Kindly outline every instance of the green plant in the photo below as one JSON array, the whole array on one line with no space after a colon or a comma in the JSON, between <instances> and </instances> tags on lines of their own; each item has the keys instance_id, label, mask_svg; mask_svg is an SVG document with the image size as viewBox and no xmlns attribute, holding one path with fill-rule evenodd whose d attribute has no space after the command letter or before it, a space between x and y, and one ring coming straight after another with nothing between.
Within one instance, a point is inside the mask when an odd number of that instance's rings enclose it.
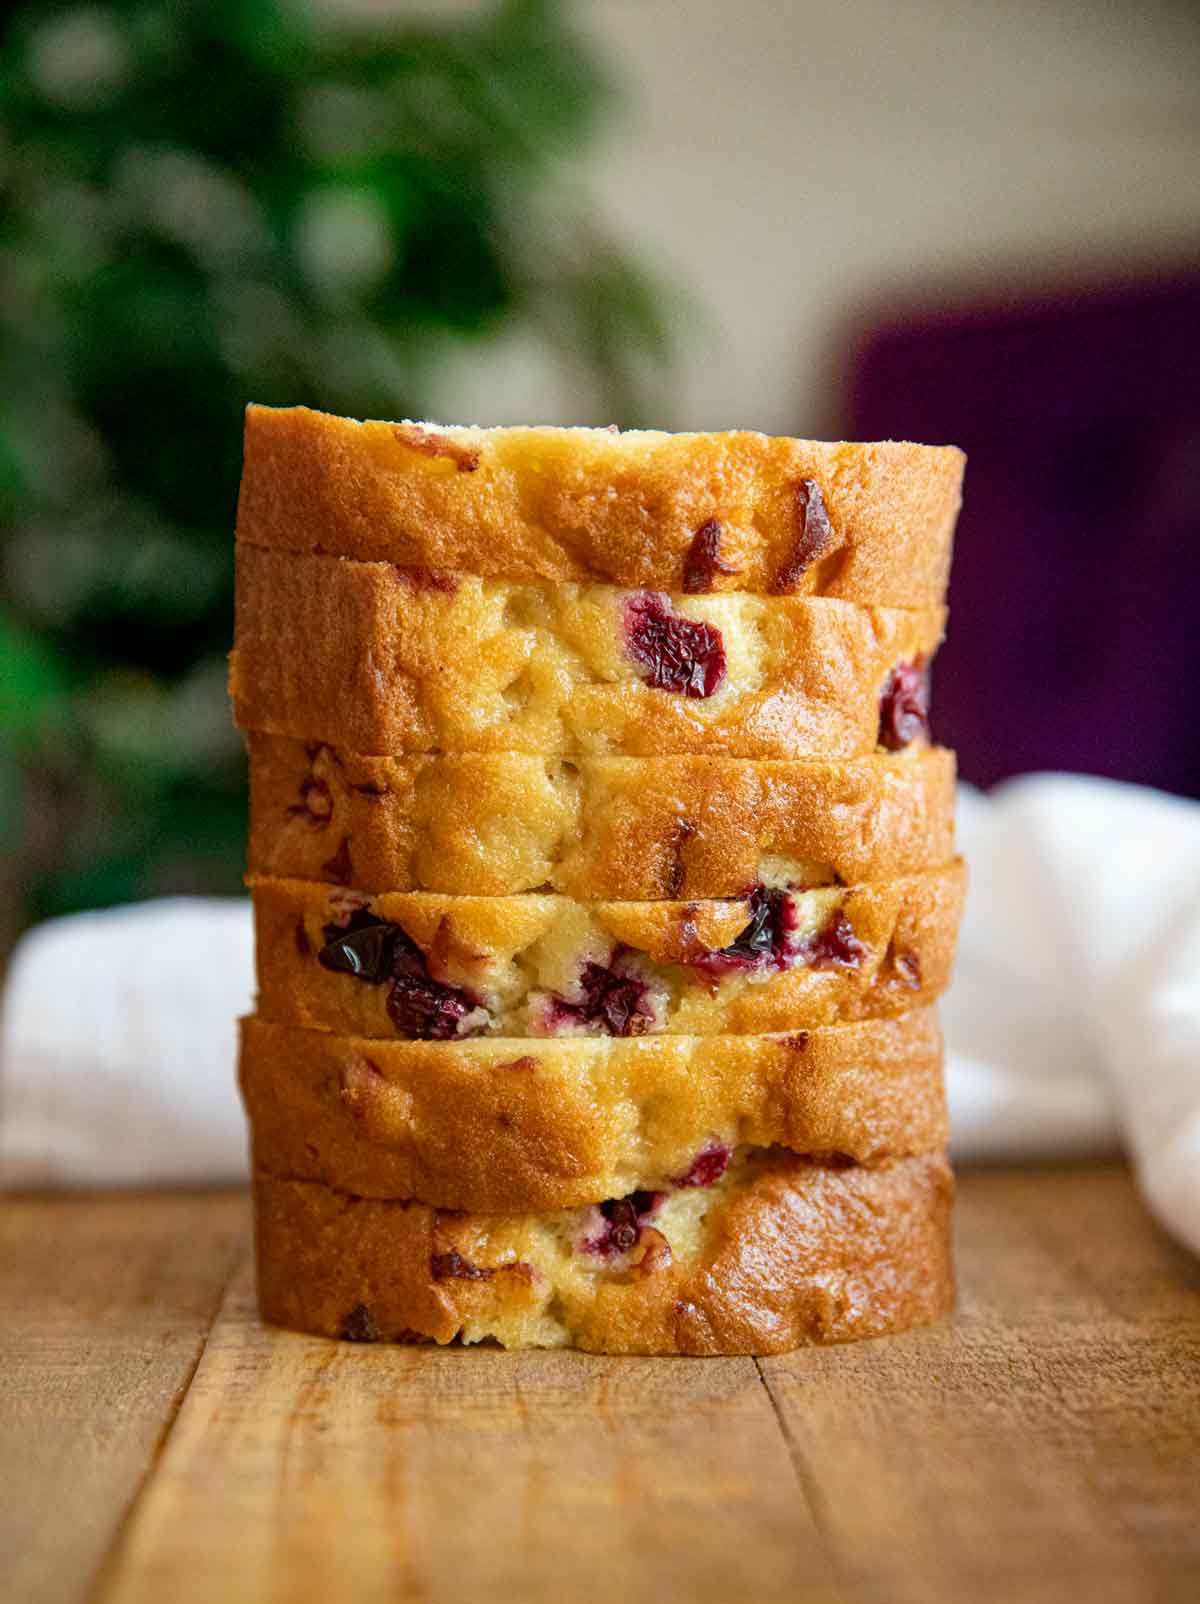
<instances>
[{"instance_id":1,"label":"green plant","mask_svg":"<svg viewBox=\"0 0 1200 1604\"><path fill-rule=\"evenodd\" d=\"M436 365L448 351L517 323L538 328L578 378L581 416L636 423L668 349L656 292L575 199L562 162L590 133L611 95L605 76L552 0L502 4L467 22L414 25L395 13L369 30L278 0L112 0L104 5L21 4L10 10L0 72L0 509L6 602L0 615L0 817L32 916L174 888L234 889L240 871L244 807L242 759L223 697L223 660L231 629L231 536L245 401L302 402L361 415L422 416Z\"/></svg>"}]
</instances>

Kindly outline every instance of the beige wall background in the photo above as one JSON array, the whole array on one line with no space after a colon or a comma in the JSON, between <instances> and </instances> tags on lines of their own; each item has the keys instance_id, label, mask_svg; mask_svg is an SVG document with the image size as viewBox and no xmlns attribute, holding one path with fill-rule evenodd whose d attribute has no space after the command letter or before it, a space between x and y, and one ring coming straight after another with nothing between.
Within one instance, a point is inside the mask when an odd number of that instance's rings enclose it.
<instances>
[{"instance_id":1,"label":"beige wall background","mask_svg":"<svg viewBox=\"0 0 1200 1604\"><path fill-rule=\"evenodd\" d=\"M580 0L578 15L628 86L628 105L571 179L654 266L688 291L690 305L668 427L747 427L820 434L838 422L832 381L846 332L869 304L910 296L957 297L973 285L1013 296L1051 280L1200 258L1200 3L1080 3L1069 0L859 0ZM478 349L442 373L439 415L478 421L584 421L575 399L553 380L535 341L506 341L481 365Z\"/></svg>"}]
</instances>

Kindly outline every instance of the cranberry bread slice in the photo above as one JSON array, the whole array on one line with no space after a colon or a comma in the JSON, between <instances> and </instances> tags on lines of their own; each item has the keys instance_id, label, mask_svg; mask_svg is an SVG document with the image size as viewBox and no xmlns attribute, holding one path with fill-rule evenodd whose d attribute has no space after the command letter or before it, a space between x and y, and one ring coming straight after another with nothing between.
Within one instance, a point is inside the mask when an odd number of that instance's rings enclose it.
<instances>
[{"instance_id":1,"label":"cranberry bread slice","mask_svg":"<svg viewBox=\"0 0 1200 1604\"><path fill-rule=\"evenodd\" d=\"M251 1125L255 1163L265 1170L367 1196L417 1198L432 1205L485 1211L540 1210L598 1202L643 1187L661 1191L675 1177L722 1171L735 1144L777 1145L808 1154L838 1154L863 1164L940 1147L946 1139L941 1037L934 1009L892 1019L782 1036L558 1040L491 1039L458 1043L383 1042L271 1024L256 1017L242 1022L241 1087Z\"/></svg>"},{"instance_id":2,"label":"cranberry bread slice","mask_svg":"<svg viewBox=\"0 0 1200 1604\"><path fill-rule=\"evenodd\" d=\"M258 545L520 580L539 579L694 593L733 589L766 594L819 594L883 606L937 607L944 596L965 458L958 449L891 442L871 444L817 443L744 432L669 435L661 432L541 428L480 429L353 421L309 410L249 407L237 534Z\"/></svg>"},{"instance_id":3,"label":"cranberry bread slice","mask_svg":"<svg viewBox=\"0 0 1200 1604\"><path fill-rule=\"evenodd\" d=\"M255 1189L259 1305L264 1320L309 1332L359 1341L497 1341L510 1348L571 1346L603 1354L776 1354L804 1345L868 1338L934 1322L953 1308L954 1295L950 1232L953 1184L950 1168L940 1153L908 1158L882 1168L828 1167L781 1151L741 1151L721 1178L709 1186L677 1187L664 1196L642 1191L586 1210L498 1215L447 1212L413 1202L362 1199L315 1184L257 1173Z\"/></svg>"},{"instance_id":4,"label":"cranberry bread slice","mask_svg":"<svg viewBox=\"0 0 1200 1604\"><path fill-rule=\"evenodd\" d=\"M740 896L758 883L849 884L894 878L944 864L953 857L954 759L949 751L919 747L842 762L770 762L692 757L563 759L516 754L416 755L367 759L324 744L253 734L249 738L251 794L249 866L253 874L320 880L368 890L425 890L494 896L548 888L584 900L643 900Z\"/></svg>"},{"instance_id":5,"label":"cranberry bread slice","mask_svg":"<svg viewBox=\"0 0 1200 1604\"><path fill-rule=\"evenodd\" d=\"M757 758L851 757L883 747L895 749L928 735L927 667L943 635L944 612L861 607L834 599L734 595L677 597L601 586L526 584L456 575L438 582L388 564L276 552L242 544L238 549L237 627L229 677L236 717L244 727L303 738L315 736L359 752L376 754L431 750L648 755L696 753Z\"/></svg>"},{"instance_id":6,"label":"cranberry bread slice","mask_svg":"<svg viewBox=\"0 0 1200 1604\"><path fill-rule=\"evenodd\" d=\"M259 1015L282 1023L382 1038L449 1040L483 1035L544 1037L745 1034L816 1027L903 1012L937 999L949 982L965 886L965 868L960 861L922 875L850 888L794 889L759 885L747 898L685 902L577 902L560 896L470 897L418 892L369 895L298 880L254 880Z\"/></svg>"}]
</instances>

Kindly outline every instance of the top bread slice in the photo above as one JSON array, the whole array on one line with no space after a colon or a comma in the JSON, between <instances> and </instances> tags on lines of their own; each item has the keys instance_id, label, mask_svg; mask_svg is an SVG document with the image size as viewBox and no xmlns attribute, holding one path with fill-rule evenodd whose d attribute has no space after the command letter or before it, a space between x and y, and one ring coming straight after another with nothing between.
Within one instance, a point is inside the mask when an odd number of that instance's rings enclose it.
<instances>
[{"instance_id":1,"label":"top bread slice","mask_svg":"<svg viewBox=\"0 0 1200 1604\"><path fill-rule=\"evenodd\" d=\"M484 577L606 583L684 593L736 590L769 594L820 595L885 606L924 608L940 605L944 597L965 459L959 449L894 442L863 444L811 442L750 432L699 434L556 428L484 429L348 420L302 408L249 407L237 528L238 537L266 548L330 554Z\"/></svg>"}]
</instances>

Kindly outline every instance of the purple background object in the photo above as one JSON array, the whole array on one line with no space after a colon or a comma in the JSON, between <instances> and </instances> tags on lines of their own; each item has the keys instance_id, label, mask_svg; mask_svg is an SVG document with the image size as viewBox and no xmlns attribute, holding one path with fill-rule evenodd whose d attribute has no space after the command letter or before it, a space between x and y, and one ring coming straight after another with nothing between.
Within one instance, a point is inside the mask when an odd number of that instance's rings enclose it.
<instances>
[{"instance_id":1,"label":"purple background object","mask_svg":"<svg viewBox=\"0 0 1200 1604\"><path fill-rule=\"evenodd\" d=\"M1031 770L1069 769L1154 785L1200 797L1200 274L1199 270L1162 279L891 318L862 337L849 383L847 436L959 443L970 457L950 593L953 627L934 668L934 729L938 739L958 749L963 776L983 786Z\"/></svg>"}]
</instances>

